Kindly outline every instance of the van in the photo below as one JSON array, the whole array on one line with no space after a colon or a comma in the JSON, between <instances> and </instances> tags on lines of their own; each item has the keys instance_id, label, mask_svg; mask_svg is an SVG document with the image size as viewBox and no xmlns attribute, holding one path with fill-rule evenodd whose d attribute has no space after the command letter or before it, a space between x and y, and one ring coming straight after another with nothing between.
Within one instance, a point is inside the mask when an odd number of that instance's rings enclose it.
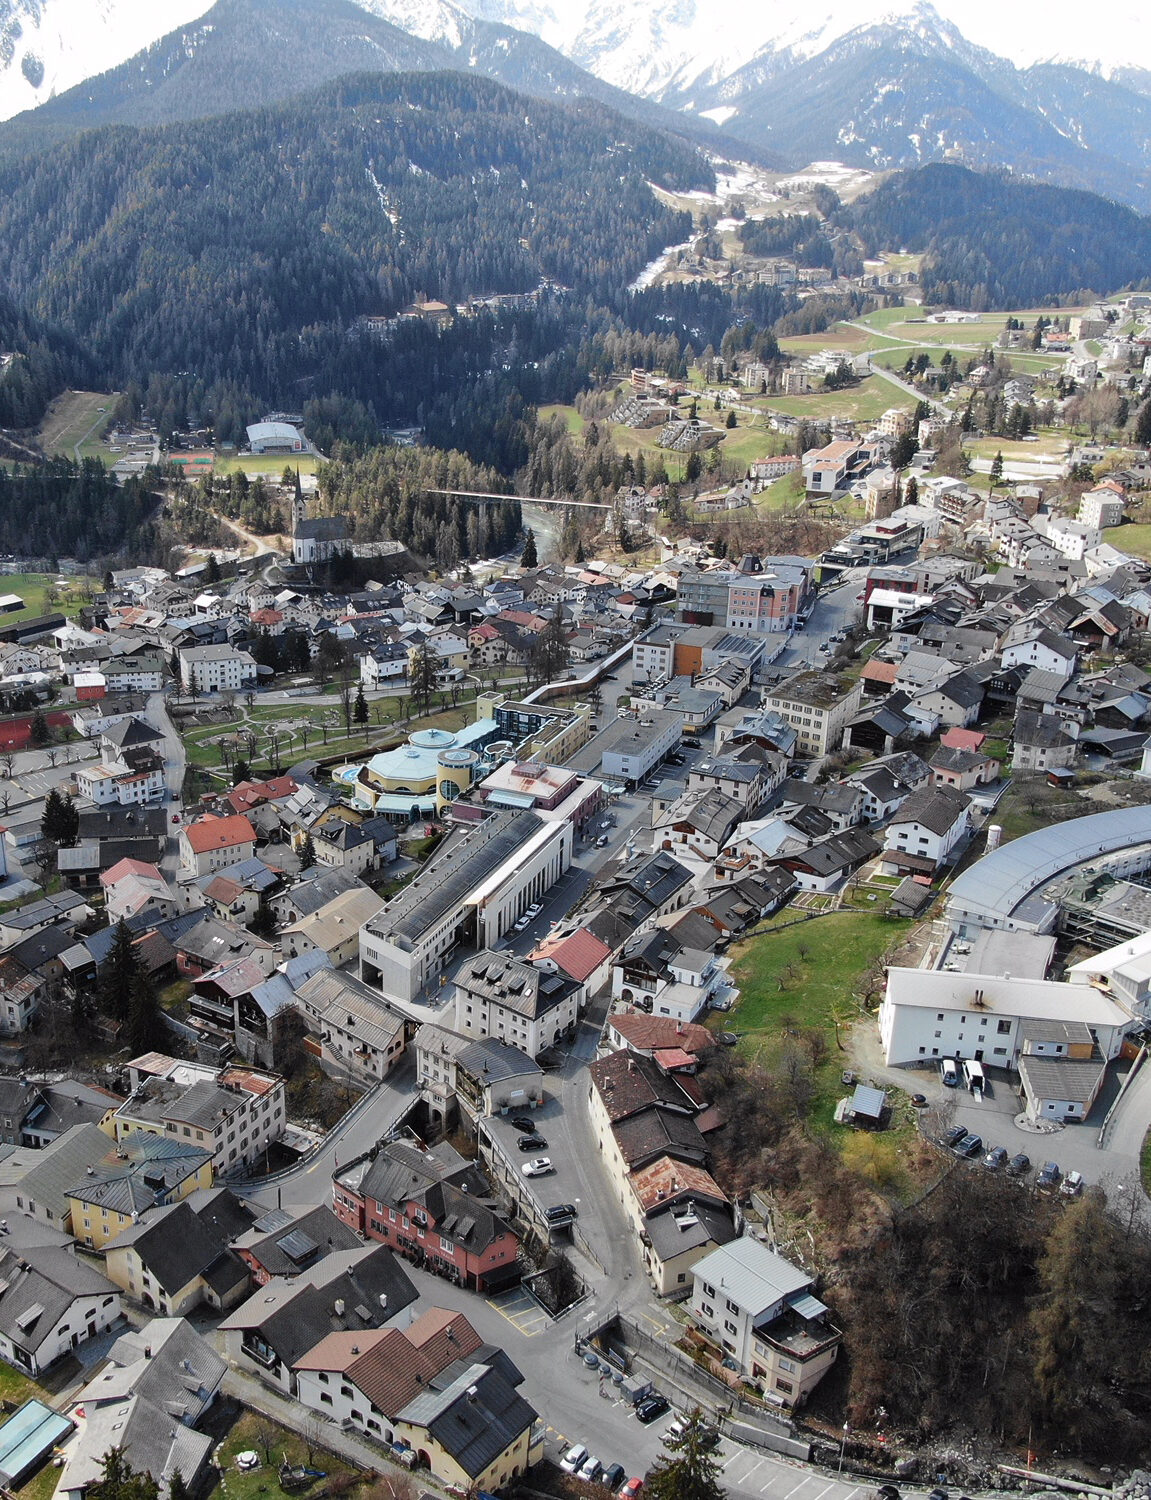
<instances>
[{"instance_id":1,"label":"van","mask_svg":"<svg viewBox=\"0 0 1151 1500\"><path fill-rule=\"evenodd\" d=\"M959 1071L955 1061L949 1058L943 1058L940 1064L940 1070L942 1082L945 1087L954 1088L958 1086L960 1079Z\"/></svg>"}]
</instances>

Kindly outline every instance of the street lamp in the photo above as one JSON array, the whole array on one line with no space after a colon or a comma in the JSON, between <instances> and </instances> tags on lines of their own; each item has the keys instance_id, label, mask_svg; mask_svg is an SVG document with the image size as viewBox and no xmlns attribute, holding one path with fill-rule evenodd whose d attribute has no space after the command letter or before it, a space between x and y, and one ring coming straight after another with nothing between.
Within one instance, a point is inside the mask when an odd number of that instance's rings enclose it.
<instances>
[{"instance_id":1,"label":"street lamp","mask_svg":"<svg viewBox=\"0 0 1151 1500\"><path fill-rule=\"evenodd\" d=\"M843 1425L840 1452L837 1470L837 1478L841 1476L844 1457L846 1439L849 1433L849 1425L846 1421Z\"/></svg>"}]
</instances>

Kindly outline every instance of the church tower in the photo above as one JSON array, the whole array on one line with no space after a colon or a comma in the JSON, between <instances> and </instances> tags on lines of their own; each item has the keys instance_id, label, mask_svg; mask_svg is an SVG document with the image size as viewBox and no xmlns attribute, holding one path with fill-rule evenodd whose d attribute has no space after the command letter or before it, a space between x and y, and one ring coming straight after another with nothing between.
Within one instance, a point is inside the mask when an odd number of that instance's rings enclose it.
<instances>
[{"instance_id":1,"label":"church tower","mask_svg":"<svg viewBox=\"0 0 1151 1500\"><path fill-rule=\"evenodd\" d=\"M292 500L292 531L293 537L298 536L302 522L307 521L307 502L303 495L298 468L295 475L293 502Z\"/></svg>"}]
</instances>

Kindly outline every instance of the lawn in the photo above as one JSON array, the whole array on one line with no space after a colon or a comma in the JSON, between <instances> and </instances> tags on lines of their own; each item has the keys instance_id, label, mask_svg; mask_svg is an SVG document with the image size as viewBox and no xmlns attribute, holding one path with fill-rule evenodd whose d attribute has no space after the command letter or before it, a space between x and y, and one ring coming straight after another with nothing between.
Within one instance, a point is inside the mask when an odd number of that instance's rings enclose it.
<instances>
[{"instance_id":1,"label":"lawn","mask_svg":"<svg viewBox=\"0 0 1151 1500\"><path fill-rule=\"evenodd\" d=\"M792 416L808 418L813 423L837 417L868 421L879 417L892 407L911 409L915 402L880 378L866 377L859 385L836 391L815 391L811 395L770 398L770 408Z\"/></svg>"},{"instance_id":2,"label":"lawn","mask_svg":"<svg viewBox=\"0 0 1151 1500\"><path fill-rule=\"evenodd\" d=\"M50 1399L44 1388L18 1371L5 1361L0 1361L0 1401L13 1404L18 1406L31 1397L35 1397L46 1400Z\"/></svg>"},{"instance_id":3,"label":"lawn","mask_svg":"<svg viewBox=\"0 0 1151 1500\"><path fill-rule=\"evenodd\" d=\"M0 594L14 593L24 599L24 609L0 616L0 623L6 625L51 612L58 612L74 618L98 585L98 580L81 577L62 579L58 587L58 575L50 573L14 573L0 575Z\"/></svg>"},{"instance_id":4,"label":"lawn","mask_svg":"<svg viewBox=\"0 0 1151 1500\"><path fill-rule=\"evenodd\" d=\"M568 405L551 404L539 407L538 417L541 422L546 421L556 416L562 417L566 424L570 433L575 434L581 434L586 424L582 415L572 406Z\"/></svg>"},{"instance_id":5,"label":"lawn","mask_svg":"<svg viewBox=\"0 0 1151 1500\"><path fill-rule=\"evenodd\" d=\"M20 1488L10 1492L19 1500L48 1500L55 1494L61 1471L49 1460Z\"/></svg>"},{"instance_id":6,"label":"lawn","mask_svg":"<svg viewBox=\"0 0 1151 1500\"><path fill-rule=\"evenodd\" d=\"M873 909L832 914L767 932L733 948L732 976L741 993L736 1009L723 1021L741 1036L740 1046L771 1068L789 1034L808 1029L824 1034L828 1055L817 1068L813 1117L829 1124L836 1102L843 1092L840 1075L845 1059L838 1046L840 1031L859 1019L865 977L879 959L902 939L910 923L886 919ZM794 919L795 910L787 909L782 920Z\"/></svg>"},{"instance_id":7,"label":"lawn","mask_svg":"<svg viewBox=\"0 0 1151 1500\"><path fill-rule=\"evenodd\" d=\"M267 454L263 455L241 454L224 454L216 453L213 472L218 476L229 474L235 470L239 470L250 476L261 474L278 482L286 466L294 472L298 469L301 475L311 475L316 473L321 460L310 454Z\"/></svg>"},{"instance_id":8,"label":"lawn","mask_svg":"<svg viewBox=\"0 0 1151 1500\"><path fill-rule=\"evenodd\" d=\"M83 445L82 453L86 456L90 453L103 457L110 463L116 460L98 439L102 426L108 422L118 394L81 391L66 391L51 403L42 422L38 435L39 442L47 453L58 453L73 459L77 445Z\"/></svg>"},{"instance_id":9,"label":"lawn","mask_svg":"<svg viewBox=\"0 0 1151 1500\"><path fill-rule=\"evenodd\" d=\"M1151 559L1151 523L1130 523L1116 527L1107 529L1103 534L1104 540L1119 549L1141 558Z\"/></svg>"},{"instance_id":10,"label":"lawn","mask_svg":"<svg viewBox=\"0 0 1151 1500\"><path fill-rule=\"evenodd\" d=\"M437 727L456 731L472 719L471 696L462 698L459 707L439 710L406 722L401 730L391 728L401 706L399 698L385 698L370 703L372 718L366 732L354 724L351 736L344 734L342 710L334 698L330 706L300 704L240 706L236 717L227 722L191 727L181 732L189 762L204 768L223 769L218 740L241 733L250 724L260 737L252 768L262 770L271 748L265 732L273 723L282 726L285 732L280 741L280 761L284 767L306 757L324 758L341 752L351 759L362 757L366 749L373 754L382 744L389 747L418 728ZM383 724L375 723L375 708L381 709ZM328 725L326 743L321 726Z\"/></svg>"},{"instance_id":11,"label":"lawn","mask_svg":"<svg viewBox=\"0 0 1151 1500\"><path fill-rule=\"evenodd\" d=\"M317 1477L304 1489L293 1489L292 1494L303 1498L326 1492L335 1479L341 1487L361 1478L358 1472L333 1455L323 1450L320 1443L313 1443L309 1462L308 1442L299 1431L291 1431L256 1413L245 1409L215 1450L214 1459L221 1476L220 1482L209 1492L208 1500L255 1500L261 1495L281 1493L278 1473L279 1463L303 1464L324 1471L325 1478ZM260 1467L241 1472L233 1466L236 1453L255 1450L260 1456ZM301 1411L301 1427L305 1426L307 1414ZM271 1462L265 1467L266 1456Z\"/></svg>"},{"instance_id":12,"label":"lawn","mask_svg":"<svg viewBox=\"0 0 1151 1500\"><path fill-rule=\"evenodd\" d=\"M732 975L742 994L730 1022L753 1050L782 1033L784 1023L833 1031L835 1017L856 1015L860 981L875 961L901 938L908 924L883 918L872 911L850 911L780 927L734 946ZM797 913L789 907L784 920L792 920Z\"/></svg>"}]
</instances>

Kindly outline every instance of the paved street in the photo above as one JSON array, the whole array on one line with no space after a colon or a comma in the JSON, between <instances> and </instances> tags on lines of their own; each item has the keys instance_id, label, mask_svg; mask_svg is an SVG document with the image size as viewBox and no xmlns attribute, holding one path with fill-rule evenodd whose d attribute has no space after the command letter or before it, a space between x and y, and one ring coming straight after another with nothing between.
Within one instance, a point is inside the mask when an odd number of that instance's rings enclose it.
<instances>
[{"instance_id":1,"label":"paved street","mask_svg":"<svg viewBox=\"0 0 1151 1500\"><path fill-rule=\"evenodd\" d=\"M161 862L161 871L167 881L174 882L180 868L179 837L181 824L173 823L173 817L183 818L182 792L186 765L186 754L184 744L169 715L166 696L162 693L156 693L149 696L145 718L150 724L164 734L163 750L167 793L164 809L167 825L167 834Z\"/></svg>"},{"instance_id":2,"label":"paved street","mask_svg":"<svg viewBox=\"0 0 1151 1500\"><path fill-rule=\"evenodd\" d=\"M320 1150L305 1162L279 1175L268 1185L250 1187L241 1182L234 1185L236 1192L268 1207L307 1207L330 1201L332 1188L331 1177L338 1166L361 1155L387 1136L410 1109L415 1097L415 1058L409 1053L389 1078L377 1086L367 1101L350 1120L345 1120L326 1136Z\"/></svg>"}]
</instances>

